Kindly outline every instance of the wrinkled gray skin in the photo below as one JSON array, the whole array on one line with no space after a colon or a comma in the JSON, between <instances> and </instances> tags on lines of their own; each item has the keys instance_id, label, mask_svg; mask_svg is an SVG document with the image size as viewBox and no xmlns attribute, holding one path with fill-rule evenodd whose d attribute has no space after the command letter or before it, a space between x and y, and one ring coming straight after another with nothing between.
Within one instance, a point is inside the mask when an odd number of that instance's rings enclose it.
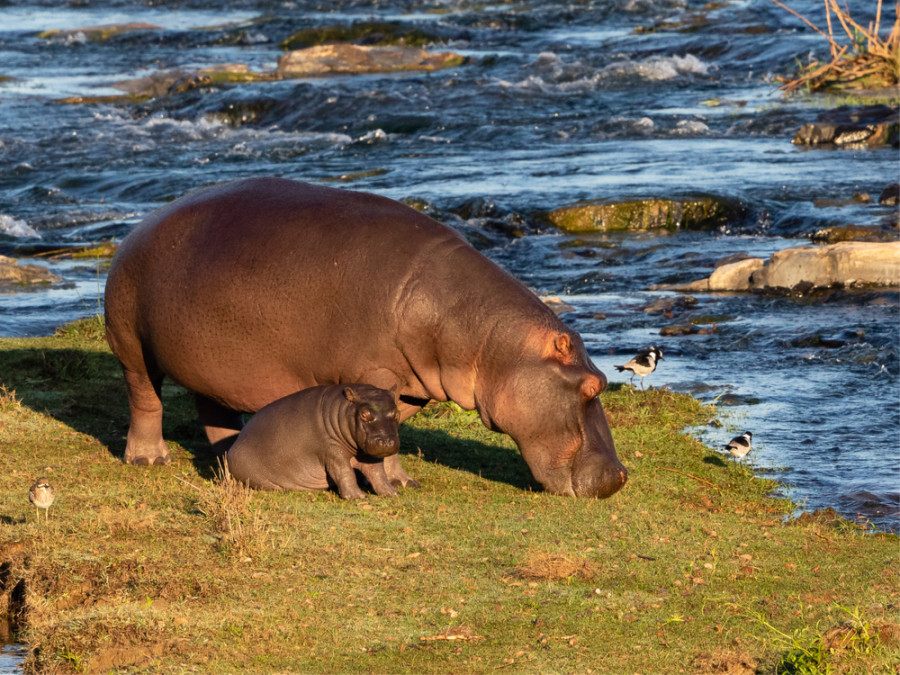
<instances>
[{"instance_id":1,"label":"wrinkled gray skin","mask_svg":"<svg viewBox=\"0 0 900 675\"><path fill-rule=\"evenodd\" d=\"M312 386L362 381L386 389L397 386L401 420L411 417L430 400L453 400L465 409L476 409L486 426L512 436L537 481L554 494L607 497L623 486L628 475L616 456L604 411L597 397L607 380L590 362L580 337L566 326L525 286L472 248L457 232L402 204L374 195L314 186L281 179L252 179L198 190L153 212L123 241L110 269L105 301L108 342L124 368L131 415L124 460L134 464L166 464L170 459L162 437L160 387L165 375L195 393L201 419L214 446L225 447L240 430L240 412L254 412L277 399ZM383 461L389 479L397 485L416 486L394 454Z\"/></svg>"},{"instance_id":2,"label":"wrinkled gray skin","mask_svg":"<svg viewBox=\"0 0 900 675\"><path fill-rule=\"evenodd\" d=\"M328 487L330 478L344 499L358 499L366 497L357 482L354 469L359 469L378 495L396 495L397 491L387 477L382 459L399 451L398 423L399 413L392 393L366 384L351 384L313 387L287 396L265 406L251 418L227 453L228 468L233 477L257 489L321 490Z\"/></svg>"}]
</instances>

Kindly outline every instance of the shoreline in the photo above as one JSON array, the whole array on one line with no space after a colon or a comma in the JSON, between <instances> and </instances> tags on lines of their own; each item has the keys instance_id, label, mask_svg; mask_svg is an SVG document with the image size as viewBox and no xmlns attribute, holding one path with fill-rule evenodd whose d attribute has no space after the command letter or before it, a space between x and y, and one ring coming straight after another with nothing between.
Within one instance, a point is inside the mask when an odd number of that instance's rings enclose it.
<instances>
[{"instance_id":1,"label":"shoreline","mask_svg":"<svg viewBox=\"0 0 900 675\"><path fill-rule=\"evenodd\" d=\"M7 572L2 608L21 579L24 617L18 637L31 646L25 672L143 671L266 672L531 672L664 672L675 664L686 671L772 672L787 660L815 657L843 672L879 672L900 656L900 629L894 611L900 598L896 535L864 532L848 521L820 512L789 519L794 503L770 496L775 484L722 457L680 430L712 419L716 412L687 395L661 390L642 392L615 386L602 395L619 454L632 476L621 493L607 500L579 500L540 493L509 438L486 431L476 417L448 403L430 407L402 427L403 464L424 486L394 497L345 502L332 492L249 493L240 501L217 478L188 394L167 382L165 434L174 458L169 467L128 467L118 457L128 420L122 378L95 322L76 322L52 338L0 339L0 449L13 467L0 477L0 513L8 524L0 537L0 561ZM48 476L59 493L47 523L38 522L25 494L37 471ZM240 537L223 523L242 523Z\"/></svg>"}]
</instances>

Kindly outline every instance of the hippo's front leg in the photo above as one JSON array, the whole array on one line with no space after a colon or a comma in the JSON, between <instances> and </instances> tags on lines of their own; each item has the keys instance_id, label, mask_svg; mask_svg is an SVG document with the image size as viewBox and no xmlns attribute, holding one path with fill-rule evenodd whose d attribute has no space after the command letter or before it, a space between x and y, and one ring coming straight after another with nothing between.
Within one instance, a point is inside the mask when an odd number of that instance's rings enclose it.
<instances>
[{"instance_id":1,"label":"hippo's front leg","mask_svg":"<svg viewBox=\"0 0 900 675\"><path fill-rule=\"evenodd\" d=\"M393 485L401 487L420 488L420 483L407 474L400 463L399 455L392 455L384 458L384 468L387 478Z\"/></svg>"},{"instance_id":2,"label":"hippo's front leg","mask_svg":"<svg viewBox=\"0 0 900 675\"><path fill-rule=\"evenodd\" d=\"M394 496L399 493L389 479L385 470L385 460L369 461L360 461L355 458L351 460L351 466L360 471L367 480L377 495L382 496Z\"/></svg>"},{"instance_id":3,"label":"hippo's front leg","mask_svg":"<svg viewBox=\"0 0 900 675\"><path fill-rule=\"evenodd\" d=\"M326 472L335 484L341 497L348 500L355 499L362 499L367 496L360 488L357 482L355 472L351 465L351 459L341 451L330 451L325 463Z\"/></svg>"}]
</instances>

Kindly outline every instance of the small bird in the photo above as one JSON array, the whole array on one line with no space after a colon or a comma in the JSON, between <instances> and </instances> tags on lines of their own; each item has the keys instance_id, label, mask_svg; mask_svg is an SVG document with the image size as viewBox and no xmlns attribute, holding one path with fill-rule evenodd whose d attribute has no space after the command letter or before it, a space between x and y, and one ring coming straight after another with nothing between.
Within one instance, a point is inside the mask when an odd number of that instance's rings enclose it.
<instances>
[{"instance_id":1,"label":"small bird","mask_svg":"<svg viewBox=\"0 0 900 675\"><path fill-rule=\"evenodd\" d=\"M752 447L751 441L752 437L752 433L746 430L742 435L734 437L723 447L727 450L736 458L739 460L746 456L751 451Z\"/></svg>"},{"instance_id":2,"label":"small bird","mask_svg":"<svg viewBox=\"0 0 900 675\"><path fill-rule=\"evenodd\" d=\"M652 346L647 349L640 352L633 358L623 365L614 366L619 372L628 371L632 373L631 382L633 384L634 375L641 376L641 388L643 391L643 378L655 371L658 361L663 359L663 354L656 346Z\"/></svg>"},{"instance_id":3,"label":"small bird","mask_svg":"<svg viewBox=\"0 0 900 675\"><path fill-rule=\"evenodd\" d=\"M55 493L53 487L46 478L38 478L36 482L31 487L29 491L29 499L31 503L35 505L39 517L40 508L45 511L45 517L49 519L49 507L53 504L55 497Z\"/></svg>"}]
</instances>

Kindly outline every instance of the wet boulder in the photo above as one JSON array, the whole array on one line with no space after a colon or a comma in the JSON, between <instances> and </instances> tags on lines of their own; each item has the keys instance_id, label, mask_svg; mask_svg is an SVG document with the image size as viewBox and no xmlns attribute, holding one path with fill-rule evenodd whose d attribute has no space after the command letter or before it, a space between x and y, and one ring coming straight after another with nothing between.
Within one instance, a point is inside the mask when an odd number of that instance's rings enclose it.
<instances>
[{"instance_id":1,"label":"wet boulder","mask_svg":"<svg viewBox=\"0 0 900 675\"><path fill-rule=\"evenodd\" d=\"M751 274L751 288L770 288L790 289L802 284L812 284L813 288L844 285L900 286L900 242L889 242L881 243L852 241L817 247L800 247L787 249L774 253L766 264Z\"/></svg>"},{"instance_id":2,"label":"wet boulder","mask_svg":"<svg viewBox=\"0 0 900 675\"><path fill-rule=\"evenodd\" d=\"M452 52L434 53L415 47L396 46L384 47L374 47L346 44L321 45L289 52L279 58L277 69L278 77L286 78L314 77L414 70L423 70L428 71L451 67L462 64L466 58Z\"/></svg>"},{"instance_id":3,"label":"wet boulder","mask_svg":"<svg viewBox=\"0 0 900 675\"><path fill-rule=\"evenodd\" d=\"M798 145L824 145L842 147L878 146L887 145L896 146L900 145L900 110L896 107L884 105L853 107L845 106L823 113L815 122L803 125L797 132L792 142Z\"/></svg>"},{"instance_id":4,"label":"wet boulder","mask_svg":"<svg viewBox=\"0 0 900 675\"><path fill-rule=\"evenodd\" d=\"M718 267L710 277L685 284L657 286L655 290L672 290L682 292L736 292L773 290L786 292L795 291L804 292L818 288L864 286L900 287L900 242L870 242L849 241L823 246L808 246L785 249L774 253L768 261L758 258L750 258Z\"/></svg>"},{"instance_id":5,"label":"wet boulder","mask_svg":"<svg viewBox=\"0 0 900 675\"><path fill-rule=\"evenodd\" d=\"M619 231L662 229L715 229L743 219L746 209L742 204L734 200L713 195L698 195L681 199L656 198L627 200L613 202L599 201L588 201L560 208L543 215L542 220L566 232Z\"/></svg>"},{"instance_id":6,"label":"wet boulder","mask_svg":"<svg viewBox=\"0 0 900 675\"><path fill-rule=\"evenodd\" d=\"M885 188L881 193L878 200L878 203L884 205L897 206L900 202L900 183L892 183Z\"/></svg>"},{"instance_id":7,"label":"wet boulder","mask_svg":"<svg viewBox=\"0 0 900 675\"><path fill-rule=\"evenodd\" d=\"M18 261L12 258L0 255L0 286L23 286L54 283L61 281L61 277L53 273L45 267L38 265L20 265Z\"/></svg>"},{"instance_id":8,"label":"wet boulder","mask_svg":"<svg viewBox=\"0 0 900 675\"><path fill-rule=\"evenodd\" d=\"M710 276L708 282L710 291L747 291L751 289L750 281L752 273L764 266L764 260L757 258L746 258L736 262L728 263L717 267Z\"/></svg>"}]
</instances>

